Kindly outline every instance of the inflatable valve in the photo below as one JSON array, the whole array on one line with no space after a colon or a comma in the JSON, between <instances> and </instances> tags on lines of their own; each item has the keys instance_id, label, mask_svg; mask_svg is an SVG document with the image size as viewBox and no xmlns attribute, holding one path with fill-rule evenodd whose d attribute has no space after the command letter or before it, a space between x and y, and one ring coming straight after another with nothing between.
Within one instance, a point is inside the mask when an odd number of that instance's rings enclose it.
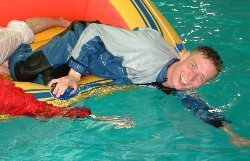
<instances>
[{"instance_id":1,"label":"inflatable valve","mask_svg":"<svg viewBox=\"0 0 250 161\"><path fill-rule=\"evenodd\" d=\"M59 97L56 97L55 93L54 95L53 92L55 88L54 86L52 89L51 87L51 94L52 96L61 100L66 100L76 96L79 94L79 89L76 90L74 94L69 94L75 89L71 87L70 87L66 89L64 93Z\"/></svg>"}]
</instances>

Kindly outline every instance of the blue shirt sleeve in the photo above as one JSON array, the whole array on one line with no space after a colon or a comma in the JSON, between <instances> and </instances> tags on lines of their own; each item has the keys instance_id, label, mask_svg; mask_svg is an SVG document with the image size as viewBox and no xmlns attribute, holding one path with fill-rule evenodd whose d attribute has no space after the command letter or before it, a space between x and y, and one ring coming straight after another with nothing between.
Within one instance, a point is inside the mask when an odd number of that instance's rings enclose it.
<instances>
[{"instance_id":1,"label":"blue shirt sleeve","mask_svg":"<svg viewBox=\"0 0 250 161\"><path fill-rule=\"evenodd\" d=\"M223 122L232 123L226 117L221 114L217 112L207 104L207 102L199 95L197 91L193 90L188 90L190 91L173 91L172 94L177 97L176 98L182 102L182 103L187 109L192 110L195 116L200 119L204 122L212 125L216 127L220 127L223 126Z\"/></svg>"}]
</instances>

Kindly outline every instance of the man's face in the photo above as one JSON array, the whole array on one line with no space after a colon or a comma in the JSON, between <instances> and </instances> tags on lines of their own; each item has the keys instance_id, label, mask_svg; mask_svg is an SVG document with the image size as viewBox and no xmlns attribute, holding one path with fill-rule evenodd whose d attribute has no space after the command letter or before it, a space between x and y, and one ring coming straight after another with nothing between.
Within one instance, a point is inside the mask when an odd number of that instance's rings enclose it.
<instances>
[{"instance_id":1,"label":"man's face","mask_svg":"<svg viewBox=\"0 0 250 161\"><path fill-rule=\"evenodd\" d=\"M217 75L217 71L213 62L208 59L207 60L203 54L199 52L195 54L191 54L191 56L189 52L186 55L186 57L175 63L170 66L167 72L168 80L168 81L163 83L163 86L166 86L174 88L178 90L183 90L192 89L198 87L202 85Z\"/></svg>"}]
</instances>

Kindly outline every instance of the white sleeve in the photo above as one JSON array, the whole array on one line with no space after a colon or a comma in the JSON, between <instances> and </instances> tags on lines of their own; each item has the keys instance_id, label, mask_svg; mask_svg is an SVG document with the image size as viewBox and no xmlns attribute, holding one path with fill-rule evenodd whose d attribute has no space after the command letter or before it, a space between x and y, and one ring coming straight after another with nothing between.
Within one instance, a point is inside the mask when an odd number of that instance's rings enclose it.
<instances>
[{"instance_id":1,"label":"white sleeve","mask_svg":"<svg viewBox=\"0 0 250 161\"><path fill-rule=\"evenodd\" d=\"M34 34L30 27L23 21L18 21L14 20L10 22L9 23L6 28L0 28L0 64L2 64L5 60L9 58L13 52L17 49L20 44L25 43L31 43L34 39Z\"/></svg>"}]
</instances>

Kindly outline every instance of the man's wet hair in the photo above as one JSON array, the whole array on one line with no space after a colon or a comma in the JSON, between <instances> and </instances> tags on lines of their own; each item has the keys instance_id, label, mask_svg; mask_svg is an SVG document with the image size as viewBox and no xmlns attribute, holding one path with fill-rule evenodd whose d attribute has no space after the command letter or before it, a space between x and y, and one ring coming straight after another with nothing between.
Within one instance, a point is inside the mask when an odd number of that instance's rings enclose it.
<instances>
[{"instance_id":1,"label":"man's wet hair","mask_svg":"<svg viewBox=\"0 0 250 161\"><path fill-rule=\"evenodd\" d=\"M218 72L219 73L222 69L223 65L223 61L222 61L220 56L219 55L217 51L216 51L212 48L208 46L198 46L192 50L191 53L202 52L205 57L206 58L213 62L214 66L215 64L216 69Z\"/></svg>"}]
</instances>

